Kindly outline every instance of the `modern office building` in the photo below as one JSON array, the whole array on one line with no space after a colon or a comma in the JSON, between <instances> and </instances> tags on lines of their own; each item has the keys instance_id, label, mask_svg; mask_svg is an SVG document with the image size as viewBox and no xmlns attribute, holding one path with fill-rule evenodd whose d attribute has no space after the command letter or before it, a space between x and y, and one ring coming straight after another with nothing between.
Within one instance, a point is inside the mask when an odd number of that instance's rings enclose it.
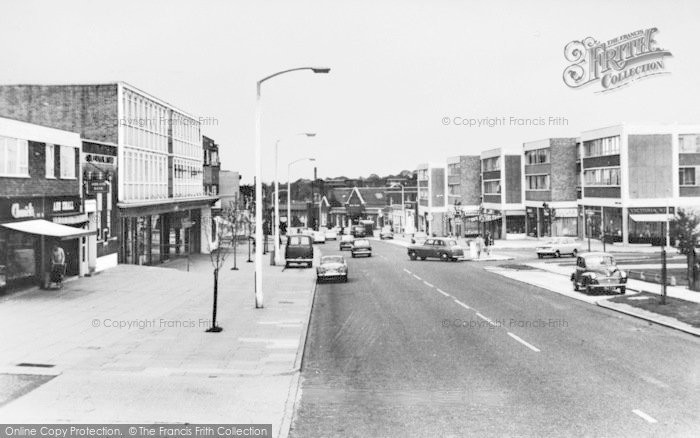
<instances>
[{"instance_id":1,"label":"modern office building","mask_svg":"<svg viewBox=\"0 0 700 438\"><path fill-rule=\"evenodd\" d=\"M117 161L119 262L136 264L156 264L175 256L208 250L208 243L200 236L210 228L210 209L216 198L204 195L202 138L199 119L180 110L164 101L123 82L93 85L12 85L0 86L0 116L80 133L83 139L117 145Z\"/></svg>"},{"instance_id":2,"label":"modern office building","mask_svg":"<svg viewBox=\"0 0 700 438\"><path fill-rule=\"evenodd\" d=\"M34 284L45 285L48 279L50 255L53 245L59 246L65 251L66 275L84 275L88 273L87 254L87 239L96 232L87 228L88 217L82 209L81 196L82 176L80 170L81 139L79 134L4 118L0 118L0 288Z\"/></svg>"},{"instance_id":3,"label":"modern office building","mask_svg":"<svg viewBox=\"0 0 700 438\"><path fill-rule=\"evenodd\" d=\"M203 147L204 193L208 196L218 196L220 191L219 186L220 160L219 159L219 145L212 139L202 135Z\"/></svg>"},{"instance_id":4,"label":"modern office building","mask_svg":"<svg viewBox=\"0 0 700 438\"><path fill-rule=\"evenodd\" d=\"M447 179L445 163L423 163L417 166L418 210L418 231L422 231L432 235L443 236L447 235L447 195Z\"/></svg>"},{"instance_id":5,"label":"modern office building","mask_svg":"<svg viewBox=\"0 0 700 438\"><path fill-rule=\"evenodd\" d=\"M525 220L522 152L520 148L511 150L502 148L498 148L481 152L482 201L483 213L480 218L481 225L484 231L490 233L494 239L509 238L519 238L525 236Z\"/></svg>"},{"instance_id":6,"label":"modern office building","mask_svg":"<svg viewBox=\"0 0 700 438\"><path fill-rule=\"evenodd\" d=\"M578 214L577 193L576 189L579 177L577 171L577 138L549 138L541 140L523 143L525 205L526 211L526 225L527 235L532 237L559 236L577 236Z\"/></svg>"},{"instance_id":7,"label":"modern office building","mask_svg":"<svg viewBox=\"0 0 700 438\"><path fill-rule=\"evenodd\" d=\"M479 155L464 155L447 158L447 232L452 235L462 237L479 235L479 218L481 198L481 163Z\"/></svg>"},{"instance_id":8,"label":"modern office building","mask_svg":"<svg viewBox=\"0 0 700 438\"><path fill-rule=\"evenodd\" d=\"M580 232L581 237L590 236L596 238L604 237L609 241L620 241L626 243L663 243L667 213L674 213L677 208L700 209L700 180L697 173L700 168L700 125L640 125L622 124L583 132L579 149L581 197L578 201L579 210Z\"/></svg>"}]
</instances>

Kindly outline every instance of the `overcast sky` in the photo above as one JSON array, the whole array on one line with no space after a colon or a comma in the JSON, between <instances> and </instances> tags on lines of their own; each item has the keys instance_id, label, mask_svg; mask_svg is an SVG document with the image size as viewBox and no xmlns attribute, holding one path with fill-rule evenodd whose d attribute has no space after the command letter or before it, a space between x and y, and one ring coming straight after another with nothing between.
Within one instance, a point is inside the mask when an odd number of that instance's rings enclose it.
<instances>
[{"instance_id":1,"label":"overcast sky","mask_svg":"<svg viewBox=\"0 0 700 438\"><path fill-rule=\"evenodd\" d=\"M386 174L414 168L423 161L444 161L447 156L478 153L493 147L517 147L524 142L554 136L577 136L580 131L626 121L645 123L700 122L700 53L698 33L699 1L471 1L126 1L3 1L0 17L1 83L97 83L124 80L196 116L216 118L218 125L203 126L203 133L220 143L223 168L241 171L245 181L251 182L254 170L254 117L256 80L278 70L301 66L331 66L331 75L297 72L268 81L263 87L265 179L271 178L274 141L281 137L280 180L286 180L287 162L303 156L316 156L320 176ZM665 62L670 74L644 79L612 93L595 93L600 87L568 88L561 79L567 64L562 51L568 42L590 36L602 41L648 27L658 27L657 44L674 55ZM443 125L442 117L566 117L568 127L472 127ZM312 176L311 164L295 165L292 177ZM313 140L293 135L307 130L319 133Z\"/></svg>"}]
</instances>

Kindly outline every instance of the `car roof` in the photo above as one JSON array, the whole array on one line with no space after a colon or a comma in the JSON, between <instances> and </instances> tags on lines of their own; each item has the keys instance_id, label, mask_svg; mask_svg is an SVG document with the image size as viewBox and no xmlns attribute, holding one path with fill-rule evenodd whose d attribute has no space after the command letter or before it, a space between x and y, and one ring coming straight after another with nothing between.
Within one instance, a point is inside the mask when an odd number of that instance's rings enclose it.
<instances>
[{"instance_id":1,"label":"car roof","mask_svg":"<svg viewBox=\"0 0 700 438\"><path fill-rule=\"evenodd\" d=\"M580 257L584 257L601 256L613 256L612 254L605 252L587 252L579 255Z\"/></svg>"}]
</instances>

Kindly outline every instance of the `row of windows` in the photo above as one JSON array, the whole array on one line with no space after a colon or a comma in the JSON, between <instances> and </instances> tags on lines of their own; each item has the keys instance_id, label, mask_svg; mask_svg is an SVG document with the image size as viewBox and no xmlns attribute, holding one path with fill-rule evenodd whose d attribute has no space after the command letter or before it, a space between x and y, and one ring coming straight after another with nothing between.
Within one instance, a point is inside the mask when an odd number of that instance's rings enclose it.
<instances>
[{"instance_id":1,"label":"row of windows","mask_svg":"<svg viewBox=\"0 0 700 438\"><path fill-rule=\"evenodd\" d=\"M541 164L550 162L550 148L542 148L544 149L530 150L525 152L525 164Z\"/></svg>"},{"instance_id":2,"label":"row of windows","mask_svg":"<svg viewBox=\"0 0 700 438\"><path fill-rule=\"evenodd\" d=\"M620 137L618 136L601 138L584 142L583 147L584 151L583 152L584 158L591 157L620 154Z\"/></svg>"},{"instance_id":3,"label":"row of windows","mask_svg":"<svg viewBox=\"0 0 700 438\"><path fill-rule=\"evenodd\" d=\"M5 176L29 176L28 163L28 141L26 140L0 136L0 175Z\"/></svg>"},{"instance_id":4,"label":"row of windows","mask_svg":"<svg viewBox=\"0 0 700 438\"><path fill-rule=\"evenodd\" d=\"M460 175L460 163L450 163L452 164L448 164L448 176L456 176Z\"/></svg>"},{"instance_id":5,"label":"row of windows","mask_svg":"<svg viewBox=\"0 0 700 438\"><path fill-rule=\"evenodd\" d=\"M173 193L174 197L198 196L203 195L204 191L203 182L203 173L201 163L194 161L174 158L173 163Z\"/></svg>"},{"instance_id":6,"label":"row of windows","mask_svg":"<svg viewBox=\"0 0 700 438\"><path fill-rule=\"evenodd\" d=\"M584 182L586 186L620 186L620 168L604 168L602 169L593 169L584 171Z\"/></svg>"},{"instance_id":7,"label":"row of windows","mask_svg":"<svg viewBox=\"0 0 700 438\"><path fill-rule=\"evenodd\" d=\"M695 167L683 167L679 169L679 186L696 186L698 182L696 178L697 168Z\"/></svg>"},{"instance_id":8,"label":"row of windows","mask_svg":"<svg viewBox=\"0 0 700 438\"><path fill-rule=\"evenodd\" d=\"M679 136L679 153L700 153L700 134L685 134Z\"/></svg>"},{"instance_id":9,"label":"row of windows","mask_svg":"<svg viewBox=\"0 0 700 438\"><path fill-rule=\"evenodd\" d=\"M531 175L526 177L526 190L550 190L550 175Z\"/></svg>"},{"instance_id":10,"label":"row of windows","mask_svg":"<svg viewBox=\"0 0 700 438\"><path fill-rule=\"evenodd\" d=\"M496 180L492 181L485 181L483 184L483 190L484 194L500 194L501 192L501 186L500 181Z\"/></svg>"},{"instance_id":11,"label":"row of windows","mask_svg":"<svg viewBox=\"0 0 700 438\"><path fill-rule=\"evenodd\" d=\"M486 172L489 171L493 171L500 170L500 157L491 157L493 158L489 158L482 160L482 171Z\"/></svg>"},{"instance_id":12,"label":"row of windows","mask_svg":"<svg viewBox=\"0 0 700 438\"><path fill-rule=\"evenodd\" d=\"M125 198L131 200L163 199L168 197L168 185L167 156L139 151L125 151L125 167L124 178Z\"/></svg>"}]
</instances>

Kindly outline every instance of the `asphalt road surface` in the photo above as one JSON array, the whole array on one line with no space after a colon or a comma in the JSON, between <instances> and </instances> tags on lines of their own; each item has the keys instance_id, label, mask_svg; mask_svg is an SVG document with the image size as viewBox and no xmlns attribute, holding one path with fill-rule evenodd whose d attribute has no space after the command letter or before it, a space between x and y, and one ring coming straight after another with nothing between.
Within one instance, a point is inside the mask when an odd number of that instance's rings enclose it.
<instances>
[{"instance_id":1,"label":"asphalt road surface","mask_svg":"<svg viewBox=\"0 0 700 438\"><path fill-rule=\"evenodd\" d=\"M523 436L696 436L700 428L700 340L693 336L649 323L484 271L484 263L467 262L409 261L405 249L386 242L373 242L373 258L352 259L347 251L350 282L318 285L302 370L301 396L290 435L294 437L360 436L365 437L518 435ZM324 254L339 254L337 244L330 242L321 247Z\"/></svg>"}]
</instances>

